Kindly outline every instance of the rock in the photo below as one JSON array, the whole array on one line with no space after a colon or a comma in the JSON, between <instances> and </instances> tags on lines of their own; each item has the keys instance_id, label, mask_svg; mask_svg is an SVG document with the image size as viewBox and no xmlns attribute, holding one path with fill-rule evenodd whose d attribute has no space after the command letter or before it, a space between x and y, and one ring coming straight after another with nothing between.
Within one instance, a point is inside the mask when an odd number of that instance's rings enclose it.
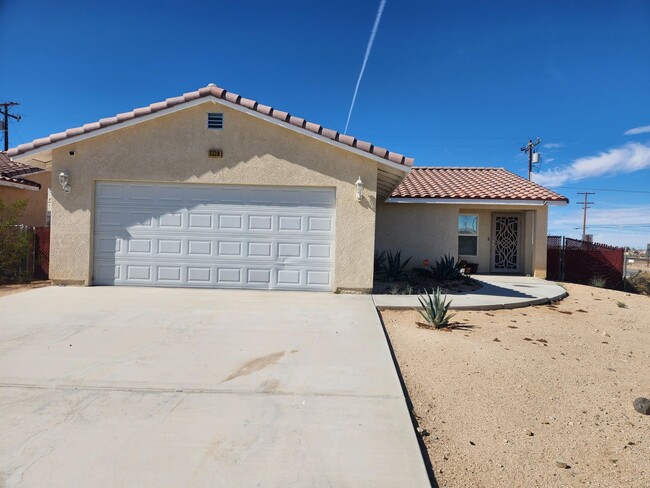
<instances>
[{"instance_id":1,"label":"rock","mask_svg":"<svg viewBox=\"0 0 650 488\"><path fill-rule=\"evenodd\" d=\"M525 430L525 434L528 436L534 436L534 433L533 432L529 430Z\"/></svg>"},{"instance_id":2,"label":"rock","mask_svg":"<svg viewBox=\"0 0 650 488\"><path fill-rule=\"evenodd\" d=\"M560 461L556 461L555 463L557 467L561 468L562 469L570 469L570 466L566 463Z\"/></svg>"},{"instance_id":3,"label":"rock","mask_svg":"<svg viewBox=\"0 0 650 488\"><path fill-rule=\"evenodd\" d=\"M650 415L650 399L642 397L638 397L640 398L636 398L633 402L634 409L638 412L645 415Z\"/></svg>"},{"instance_id":4,"label":"rock","mask_svg":"<svg viewBox=\"0 0 650 488\"><path fill-rule=\"evenodd\" d=\"M418 427L417 430L418 434L419 434L424 437L429 436L430 434L427 430L420 427Z\"/></svg>"},{"instance_id":5,"label":"rock","mask_svg":"<svg viewBox=\"0 0 650 488\"><path fill-rule=\"evenodd\" d=\"M501 342L498 338L494 338L493 341L496 342Z\"/></svg>"}]
</instances>

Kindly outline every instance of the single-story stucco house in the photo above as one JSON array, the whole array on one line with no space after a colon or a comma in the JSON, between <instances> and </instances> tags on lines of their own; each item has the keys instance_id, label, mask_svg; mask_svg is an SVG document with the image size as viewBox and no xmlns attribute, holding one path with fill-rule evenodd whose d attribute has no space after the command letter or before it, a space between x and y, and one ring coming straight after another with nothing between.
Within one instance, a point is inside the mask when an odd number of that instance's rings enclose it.
<instances>
[{"instance_id":1,"label":"single-story stucco house","mask_svg":"<svg viewBox=\"0 0 650 488\"><path fill-rule=\"evenodd\" d=\"M19 162L11 160L4 152L0 152L0 199L5 205L9 205L19 200L25 200L27 204L19 222L21 224L32 227L46 226L49 220L48 211L48 195L52 177L49 171L45 171L41 168L23 164Z\"/></svg>"},{"instance_id":2,"label":"single-story stucco house","mask_svg":"<svg viewBox=\"0 0 650 488\"><path fill-rule=\"evenodd\" d=\"M16 160L53 171L50 276L53 282L75 284L208 287L369 292L373 285L374 250L401 250L404 256L413 255L415 264L426 257L434 261L447 253L479 264L479 271L530 274L545 277L546 268L547 205L567 203L566 198L502 169L460 168L412 168L413 160L211 85L199 90L15 147L7 153Z\"/></svg>"}]
</instances>

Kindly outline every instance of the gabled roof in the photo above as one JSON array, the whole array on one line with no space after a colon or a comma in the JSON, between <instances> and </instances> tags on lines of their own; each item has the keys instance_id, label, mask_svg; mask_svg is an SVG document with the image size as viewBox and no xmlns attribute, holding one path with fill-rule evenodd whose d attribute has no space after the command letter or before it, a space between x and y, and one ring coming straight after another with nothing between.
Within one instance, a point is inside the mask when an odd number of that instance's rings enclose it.
<instances>
[{"instance_id":1,"label":"gabled roof","mask_svg":"<svg viewBox=\"0 0 650 488\"><path fill-rule=\"evenodd\" d=\"M30 174L43 171L40 169L17 162L11 160L4 152L0 152L0 186L7 186L31 190L40 190L41 184L21 178L16 178L16 176Z\"/></svg>"},{"instance_id":2,"label":"gabled roof","mask_svg":"<svg viewBox=\"0 0 650 488\"><path fill-rule=\"evenodd\" d=\"M289 124L338 143L344 146L352 147L388 161L408 167L412 166L414 160L399 154L358 139L324 127L291 114L243 97L211 84L207 87L156 103L111 117L100 119L99 121L74 128L23 144L9 150L8 155L14 157L39 148L46 149L46 146L78 136L116 125L193 101L203 98L214 97L233 105L240 106L273 119Z\"/></svg>"},{"instance_id":3,"label":"gabled roof","mask_svg":"<svg viewBox=\"0 0 650 488\"><path fill-rule=\"evenodd\" d=\"M414 167L398 187L392 193L389 201L420 201L424 199L437 200L448 200L452 203L465 200L504 202L502 201L523 202L544 202L562 204L569 203L567 198L538 184L527 180L503 168L457 167Z\"/></svg>"}]
</instances>

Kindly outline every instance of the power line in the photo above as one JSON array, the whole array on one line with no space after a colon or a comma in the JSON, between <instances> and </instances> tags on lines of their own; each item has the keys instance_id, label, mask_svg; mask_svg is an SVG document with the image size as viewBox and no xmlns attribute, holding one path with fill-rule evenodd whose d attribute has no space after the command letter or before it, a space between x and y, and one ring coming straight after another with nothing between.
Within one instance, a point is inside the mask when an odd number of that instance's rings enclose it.
<instances>
[{"instance_id":1,"label":"power line","mask_svg":"<svg viewBox=\"0 0 650 488\"><path fill-rule=\"evenodd\" d=\"M635 193L644 194L650 194L650 191L636 190L609 189L588 188L582 187L573 187L563 186L559 186L555 188L573 189L576 190L578 189L585 190L601 191L608 192Z\"/></svg>"}]
</instances>

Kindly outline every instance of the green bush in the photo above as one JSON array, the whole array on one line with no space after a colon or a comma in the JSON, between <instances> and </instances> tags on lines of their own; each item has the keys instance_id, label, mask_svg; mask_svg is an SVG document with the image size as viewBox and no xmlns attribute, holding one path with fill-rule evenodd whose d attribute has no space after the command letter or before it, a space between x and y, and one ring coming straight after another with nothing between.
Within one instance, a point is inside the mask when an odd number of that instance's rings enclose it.
<instances>
[{"instance_id":1,"label":"green bush","mask_svg":"<svg viewBox=\"0 0 650 488\"><path fill-rule=\"evenodd\" d=\"M425 320L428 326L436 328L444 328L449 326L449 321L455 314L449 314L449 310L452 300L446 301L446 295L442 298L441 289L437 286L433 292L433 296L425 289L424 291L426 295L422 295L417 298L422 306L423 310L416 309Z\"/></svg>"},{"instance_id":2,"label":"green bush","mask_svg":"<svg viewBox=\"0 0 650 488\"><path fill-rule=\"evenodd\" d=\"M28 258L31 245L30 236L18 222L24 211L27 204L27 200L20 200L7 205L0 199L0 282L4 282L13 281L22 278L22 273L21 266Z\"/></svg>"}]
</instances>

